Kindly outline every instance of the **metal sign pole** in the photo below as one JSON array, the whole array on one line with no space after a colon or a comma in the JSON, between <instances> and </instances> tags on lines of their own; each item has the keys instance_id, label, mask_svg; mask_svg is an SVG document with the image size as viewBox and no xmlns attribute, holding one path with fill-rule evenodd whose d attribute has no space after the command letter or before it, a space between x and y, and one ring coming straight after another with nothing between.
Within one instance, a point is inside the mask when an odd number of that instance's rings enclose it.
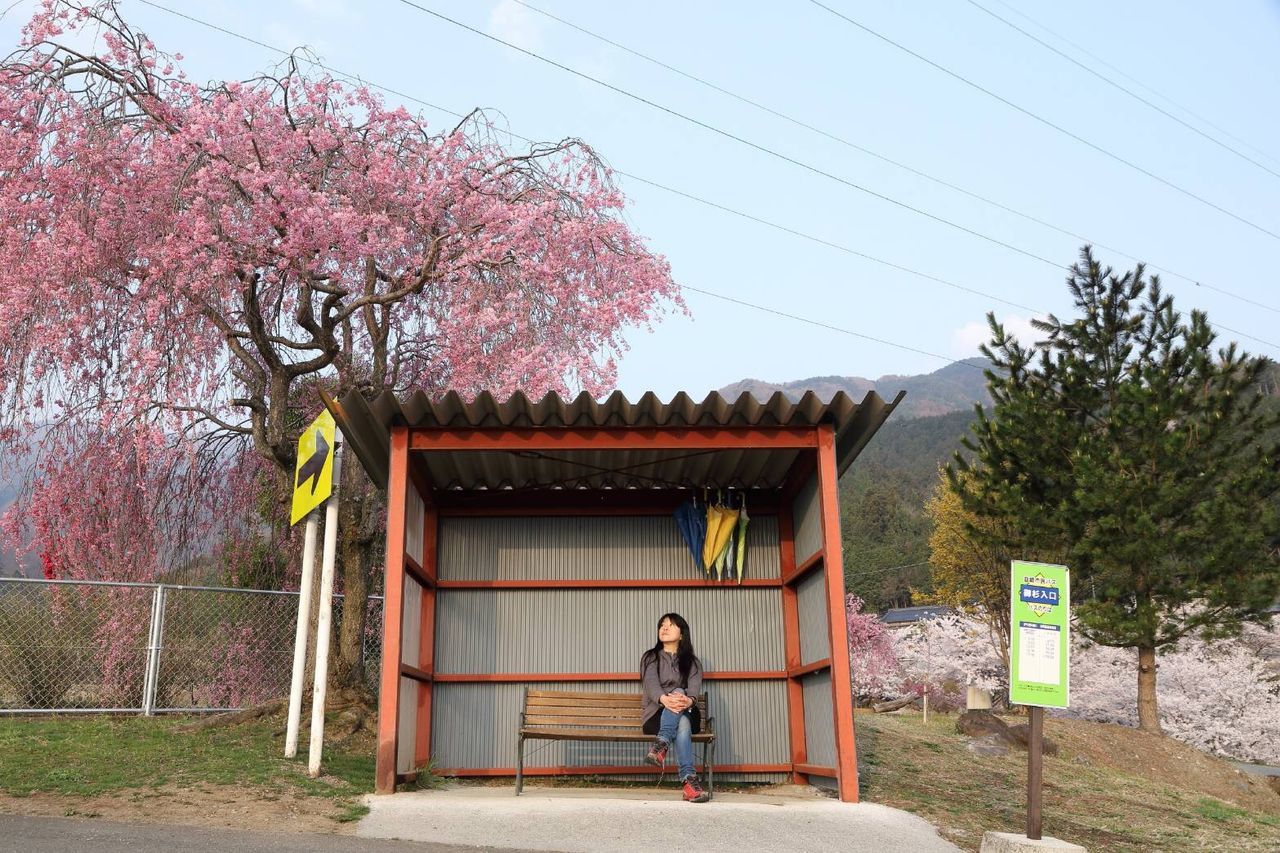
<instances>
[{"instance_id":1,"label":"metal sign pole","mask_svg":"<svg viewBox=\"0 0 1280 853\"><path fill-rule=\"evenodd\" d=\"M308 775L314 779L320 775L321 755L323 743L324 715L332 615L332 601L336 555L342 455L342 448L340 444L335 449L333 464L333 490L326 507L318 623L308 768Z\"/></svg>"},{"instance_id":2,"label":"metal sign pole","mask_svg":"<svg viewBox=\"0 0 1280 853\"><path fill-rule=\"evenodd\" d=\"M289 703L285 752L285 757L291 758L296 756L299 731L302 699L304 684L315 559L319 522L318 514L313 511L307 518L305 526L301 583L298 601L298 609Z\"/></svg>"}]
</instances>

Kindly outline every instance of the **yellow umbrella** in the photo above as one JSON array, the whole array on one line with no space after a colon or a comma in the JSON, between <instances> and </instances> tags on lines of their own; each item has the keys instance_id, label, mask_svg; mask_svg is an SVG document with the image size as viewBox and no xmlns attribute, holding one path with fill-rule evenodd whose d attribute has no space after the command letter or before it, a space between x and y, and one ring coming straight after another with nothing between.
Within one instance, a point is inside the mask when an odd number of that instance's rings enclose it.
<instances>
[{"instance_id":1,"label":"yellow umbrella","mask_svg":"<svg viewBox=\"0 0 1280 853\"><path fill-rule=\"evenodd\" d=\"M732 539L739 515L737 510L722 506L718 508L721 516L721 520L716 532L713 550L717 579L723 579L723 572L727 555L732 543Z\"/></svg>"},{"instance_id":2,"label":"yellow umbrella","mask_svg":"<svg viewBox=\"0 0 1280 853\"><path fill-rule=\"evenodd\" d=\"M706 526L706 536L703 544L702 561L704 572L709 573L719 551L717 545L719 532L725 520L723 508L708 502Z\"/></svg>"}]
</instances>

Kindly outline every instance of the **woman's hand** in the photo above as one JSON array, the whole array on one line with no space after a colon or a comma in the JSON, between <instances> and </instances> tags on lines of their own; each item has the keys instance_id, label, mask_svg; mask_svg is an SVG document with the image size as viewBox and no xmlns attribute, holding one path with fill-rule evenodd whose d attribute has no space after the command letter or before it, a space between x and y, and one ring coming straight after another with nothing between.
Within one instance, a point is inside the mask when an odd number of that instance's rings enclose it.
<instances>
[{"instance_id":1,"label":"woman's hand","mask_svg":"<svg viewBox=\"0 0 1280 853\"><path fill-rule=\"evenodd\" d=\"M683 694L673 693L671 694L665 694L660 697L660 701L663 706L674 713L681 713L693 705L693 699Z\"/></svg>"}]
</instances>

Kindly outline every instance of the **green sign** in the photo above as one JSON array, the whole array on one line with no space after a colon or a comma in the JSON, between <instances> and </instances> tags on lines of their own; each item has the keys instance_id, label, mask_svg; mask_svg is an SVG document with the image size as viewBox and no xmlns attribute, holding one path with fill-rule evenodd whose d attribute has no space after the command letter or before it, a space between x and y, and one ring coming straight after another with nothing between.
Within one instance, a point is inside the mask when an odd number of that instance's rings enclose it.
<instances>
[{"instance_id":1,"label":"green sign","mask_svg":"<svg viewBox=\"0 0 1280 853\"><path fill-rule=\"evenodd\" d=\"M1065 708L1069 703L1069 617L1070 595L1069 569L1064 566L1013 560L1011 570L1011 600L1012 604L1010 674L1010 702L1034 706Z\"/></svg>"}]
</instances>

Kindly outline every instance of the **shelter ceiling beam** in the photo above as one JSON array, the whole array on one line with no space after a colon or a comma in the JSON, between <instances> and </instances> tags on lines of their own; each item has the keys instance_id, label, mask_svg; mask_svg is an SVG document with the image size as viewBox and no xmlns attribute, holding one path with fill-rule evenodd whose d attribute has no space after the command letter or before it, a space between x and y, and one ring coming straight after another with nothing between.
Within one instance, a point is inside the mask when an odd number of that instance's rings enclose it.
<instances>
[{"instance_id":1,"label":"shelter ceiling beam","mask_svg":"<svg viewBox=\"0 0 1280 853\"><path fill-rule=\"evenodd\" d=\"M801 449L818 447L817 431L813 428L763 427L622 428L598 427L564 427L532 429L414 429L410 436L410 450L430 451L509 450L572 451L631 450Z\"/></svg>"},{"instance_id":2,"label":"shelter ceiling beam","mask_svg":"<svg viewBox=\"0 0 1280 853\"><path fill-rule=\"evenodd\" d=\"M435 492L436 504L442 517L481 516L560 516L669 515L694 493L695 489L605 489L593 490L571 489L507 489L470 491L452 490ZM775 515L781 506L778 490L752 489L748 490L734 490L734 494L745 494L752 516Z\"/></svg>"}]
</instances>

